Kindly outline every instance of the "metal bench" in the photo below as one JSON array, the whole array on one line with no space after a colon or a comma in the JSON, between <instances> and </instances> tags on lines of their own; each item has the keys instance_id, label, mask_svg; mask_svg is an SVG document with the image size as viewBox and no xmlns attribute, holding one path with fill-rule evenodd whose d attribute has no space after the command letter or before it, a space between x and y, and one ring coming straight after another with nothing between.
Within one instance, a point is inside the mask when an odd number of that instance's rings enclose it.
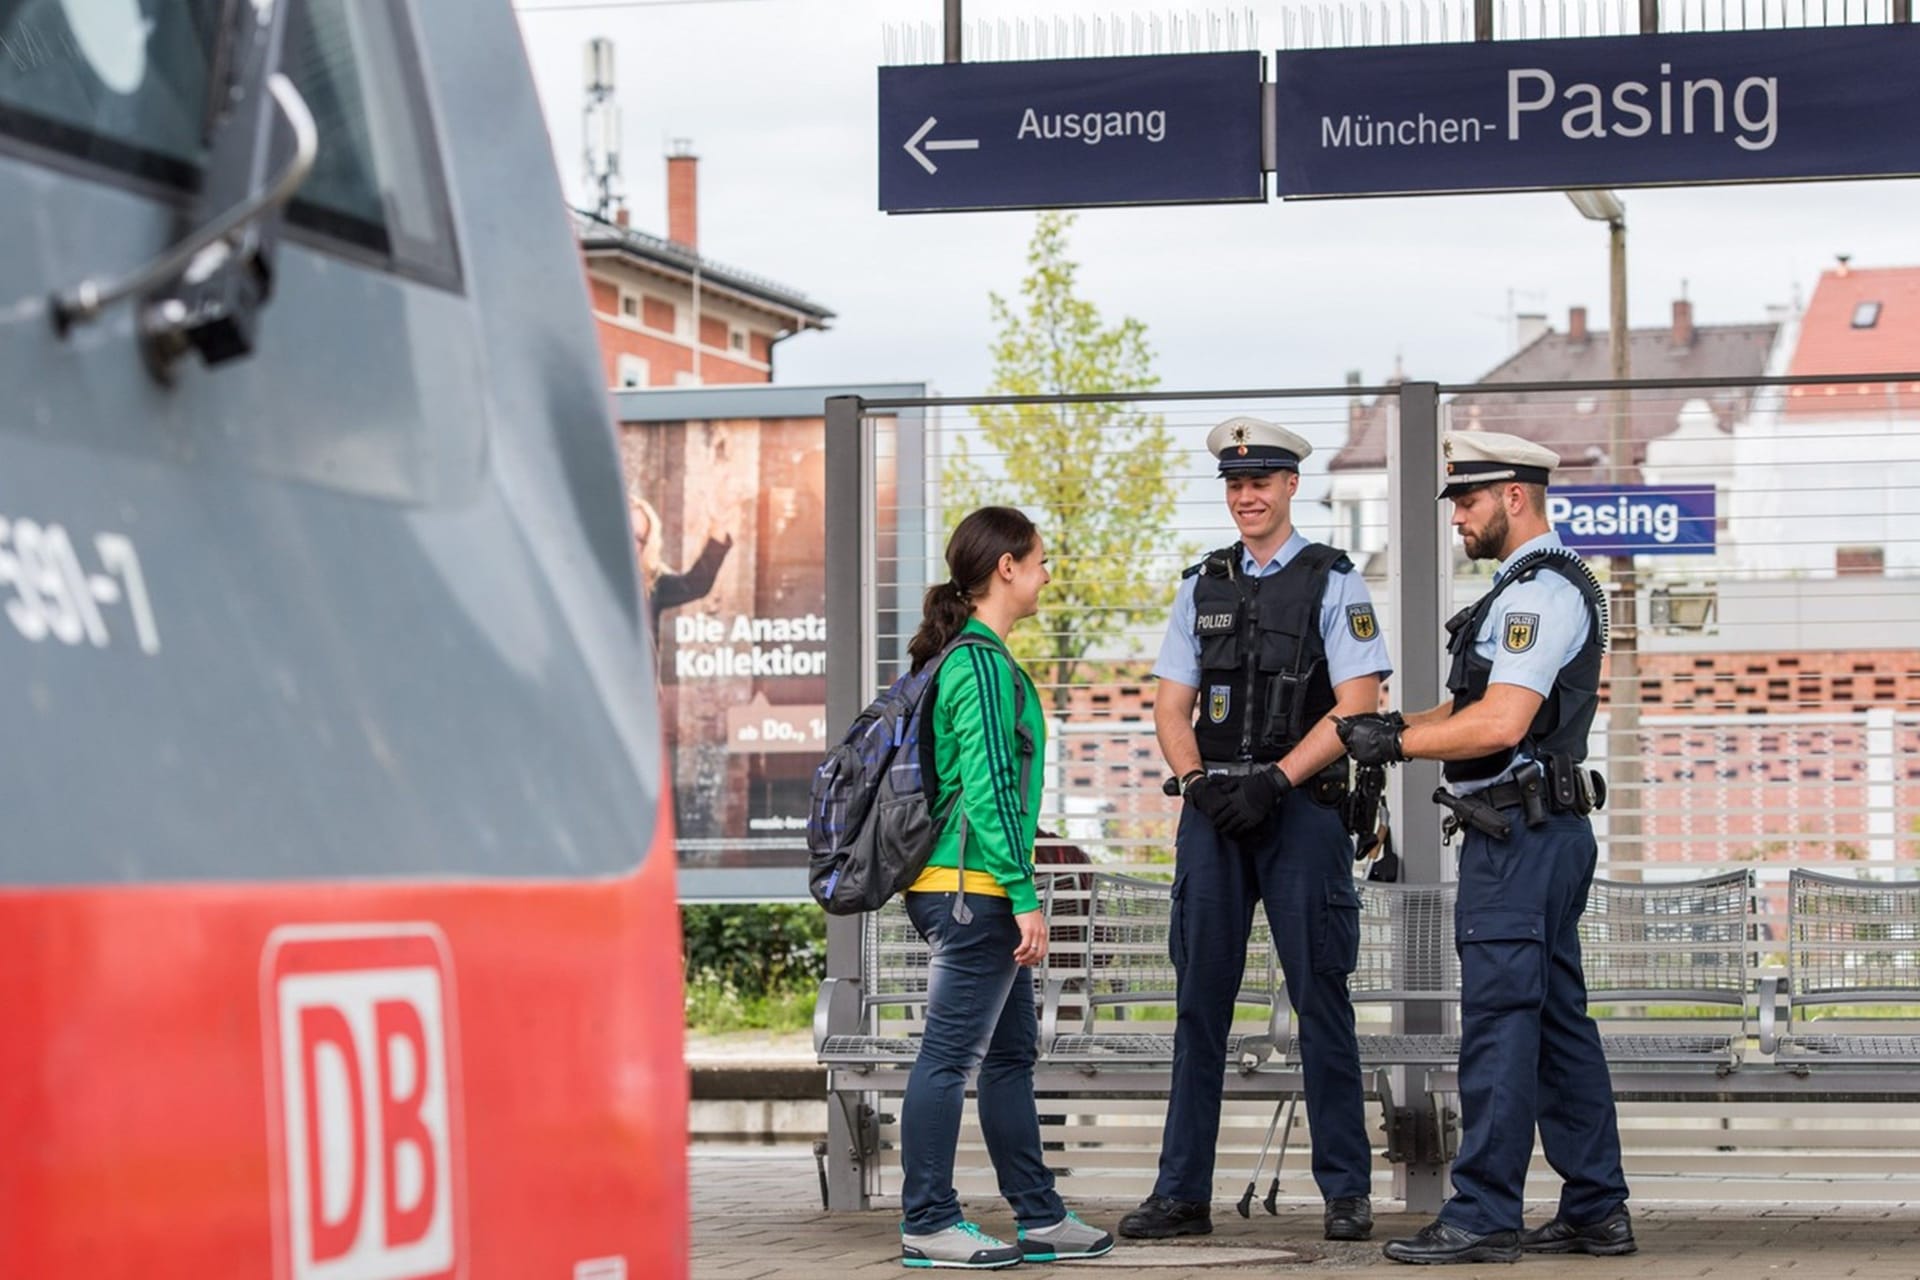
<instances>
[{"instance_id":1,"label":"metal bench","mask_svg":"<svg viewBox=\"0 0 1920 1280\"><path fill-rule=\"evenodd\" d=\"M1648 1102L1730 1097L1741 1089L1734 1082L1747 1045L1754 906L1750 872L1740 871L1673 883L1594 880L1579 928L1590 1008L1596 1016L1616 1098ZM1457 1062L1427 1072L1426 1085L1443 1117L1438 1098L1459 1093ZM1442 1148L1451 1154L1450 1130Z\"/></svg>"},{"instance_id":2,"label":"metal bench","mask_svg":"<svg viewBox=\"0 0 1920 1280\"><path fill-rule=\"evenodd\" d=\"M1043 998L1041 1040L1043 1061L1052 1066L1071 1066L1088 1075L1107 1069L1171 1069L1174 1040L1171 1016L1145 1020L1137 1016L1148 1008L1172 1013L1176 981L1170 948L1172 908L1170 884L1113 873L1092 873L1085 929L1085 950L1076 966L1063 950L1059 964L1050 968ZM1259 1033L1233 1033L1227 1045L1228 1061L1250 1071L1271 1051L1279 1016L1277 964L1266 920L1256 912L1247 952L1247 961L1236 1003L1263 1005L1270 1011L1266 1029ZM1079 1023L1062 1031L1063 1009L1070 1003L1080 1011Z\"/></svg>"},{"instance_id":3,"label":"metal bench","mask_svg":"<svg viewBox=\"0 0 1920 1280\"><path fill-rule=\"evenodd\" d=\"M1358 1016L1369 1006L1430 1002L1458 1006L1460 986L1458 957L1454 944L1454 883L1416 885L1365 881L1356 883L1360 904L1358 957L1347 987ZM1437 1068L1457 1062L1460 1037L1452 1032L1416 1034L1367 1032L1368 1019L1360 1018L1357 1040L1366 1094L1380 1102L1388 1160L1410 1159L1418 1140L1410 1127L1411 1114L1396 1105L1392 1068ZM1287 1103L1304 1092L1304 1069L1294 1043L1290 1003L1280 1000L1273 1054L1261 1065L1261 1074ZM1284 1157L1288 1137L1283 1133L1279 1150ZM1290 1132L1294 1116L1289 1108L1286 1131ZM1445 1123L1444 1113L1436 1106L1435 1113Z\"/></svg>"},{"instance_id":4,"label":"metal bench","mask_svg":"<svg viewBox=\"0 0 1920 1280\"><path fill-rule=\"evenodd\" d=\"M1760 1046L1783 1072L1819 1081L1819 1096L1911 1096L1920 1090L1920 950L1920 881L1876 882L1794 869L1789 874L1789 945L1786 976L1763 978L1760 990Z\"/></svg>"},{"instance_id":5,"label":"metal bench","mask_svg":"<svg viewBox=\"0 0 1920 1280\"><path fill-rule=\"evenodd\" d=\"M1752 990L1753 880L1748 870L1680 882L1624 882L1595 879L1579 929L1589 1003L1617 1006L1597 1012L1616 1097L1654 1100L1677 1085L1692 1092L1675 1074L1701 1070L1723 1078L1741 1066L1749 1038L1748 1007Z\"/></svg>"},{"instance_id":6,"label":"metal bench","mask_svg":"<svg viewBox=\"0 0 1920 1280\"><path fill-rule=\"evenodd\" d=\"M916 1020L923 1014L928 988L928 949L912 925L901 896L897 896L879 910L861 917L861 967L858 979L826 979L817 998L813 1022L816 1057L825 1066L867 1073L881 1067L910 1067L919 1052L920 1032L896 1024L904 1020ZM864 1028L858 1033L828 1034L849 1001L857 1006L858 1013L842 1022ZM899 1008L898 1018L886 1019L885 1010ZM834 1088L830 1069L828 1089Z\"/></svg>"}]
</instances>

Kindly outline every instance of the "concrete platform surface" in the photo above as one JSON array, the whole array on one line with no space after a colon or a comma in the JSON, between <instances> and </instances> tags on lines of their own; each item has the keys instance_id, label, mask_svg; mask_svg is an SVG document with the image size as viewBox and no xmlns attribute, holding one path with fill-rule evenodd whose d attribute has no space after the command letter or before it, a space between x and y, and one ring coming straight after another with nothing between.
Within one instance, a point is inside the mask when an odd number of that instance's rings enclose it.
<instances>
[{"instance_id":1,"label":"concrete platform surface","mask_svg":"<svg viewBox=\"0 0 1920 1280\"><path fill-rule=\"evenodd\" d=\"M1516 1265L1455 1266L1436 1273L1386 1262L1377 1242L1414 1232L1426 1219L1398 1212L1398 1204L1376 1202L1375 1242L1332 1245L1320 1239L1318 1205L1282 1202L1279 1215L1240 1219L1229 1200L1215 1204L1214 1235L1165 1245L1123 1244L1105 1260L1013 1267L1014 1275L1138 1275L1155 1280L1263 1275L1368 1277L1531 1280L1562 1276L1582 1280L1839 1280L1920 1280L1920 1204L1819 1202L1718 1204L1663 1202L1634 1203L1639 1254L1619 1259L1528 1257ZM861 1213L824 1213L813 1157L806 1147L701 1147L692 1151L693 1275L697 1280L820 1280L917 1275L898 1262L898 1211L894 1204ZM1012 1239L1013 1223L1003 1202L970 1199L965 1210L987 1230ZM1100 1202L1074 1204L1084 1218L1109 1230L1133 1203ZM1552 1205L1530 1206L1529 1223L1550 1217Z\"/></svg>"}]
</instances>

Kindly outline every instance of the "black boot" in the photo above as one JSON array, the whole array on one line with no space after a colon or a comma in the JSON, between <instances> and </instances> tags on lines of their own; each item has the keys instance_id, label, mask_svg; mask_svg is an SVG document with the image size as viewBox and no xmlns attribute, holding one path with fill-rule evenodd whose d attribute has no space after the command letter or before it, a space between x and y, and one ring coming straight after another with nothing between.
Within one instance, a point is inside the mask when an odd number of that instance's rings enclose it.
<instances>
[{"instance_id":1,"label":"black boot","mask_svg":"<svg viewBox=\"0 0 1920 1280\"><path fill-rule=\"evenodd\" d=\"M1337 1197L1326 1202L1323 1218L1324 1238L1331 1241L1363 1241L1369 1239L1373 1224L1370 1200L1367 1196Z\"/></svg>"},{"instance_id":2,"label":"black boot","mask_svg":"<svg viewBox=\"0 0 1920 1280\"><path fill-rule=\"evenodd\" d=\"M1118 1229L1120 1236L1139 1239L1154 1239L1211 1233L1210 1203L1203 1201L1187 1201L1151 1195L1137 1208L1122 1219Z\"/></svg>"},{"instance_id":3,"label":"black boot","mask_svg":"<svg viewBox=\"0 0 1920 1280\"><path fill-rule=\"evenodd\" d=\"M1475 1235L1437 1219L1420 1230L1415 1237L1390 1241L1383 1248L1384 1255L1393 1261L1416 1264L1445 1264L1479 1262L1516 1263L1521 1256L1517 1233L1511 1230Z\"/></svg>"},{"instance_id":4,"label":"black boot","mask_svg":"<svg viewBox=\"0 0 1920 1280\"><path fill-rule=\"evenodd\" d=\"M1622 1204L1596 1223L1574 1226L1557 1217L1540 1227L1522 1231L1518 1237L1522 1251L1534 1253L1580 1253L1598 1256L1617 1256L1635 1253L1637 1249L1627 1208Z\"/></svg>"}]
</instances>

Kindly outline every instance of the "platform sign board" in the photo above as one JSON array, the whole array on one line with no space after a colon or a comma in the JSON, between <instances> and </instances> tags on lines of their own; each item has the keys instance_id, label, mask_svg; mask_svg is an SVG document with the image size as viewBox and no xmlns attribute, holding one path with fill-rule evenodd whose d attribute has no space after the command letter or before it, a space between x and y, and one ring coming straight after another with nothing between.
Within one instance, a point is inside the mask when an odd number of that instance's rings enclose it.
<instances>
[{"instance_id":1,"label":"platform sign board","mask_svg":"<svg viewBox=\"0 0 1920 1280\"><path fill-rule=\"evenodd\" d=\"M1920 174L1920 25L1870 26L1280 52L1275 63L1276 191L1283 198L1474 192L1907 176Z\"/></svg>"},{"instance_id":2,"label":"platform sign board","mask_svg":"<svg viewBox=\"0 0 1920 1280\"><path fill-rule=\"evenodd\" d=\"M1677 554L1712 555L1716 548L1716 491L1713 485L1573 485L1552 487L1548 494L1548 517L1556 532L1568 547L1590 554L1627 555Z\"/></svg>"},{"instance_id":3,"label":"platform sign board","mask_svg":"<svg viewBox=\"0 0 1920 1280\"><path fill-rule=\"evenodd\" d=\"M879 206L888 213L997 209L1263 201L1261 57L1257 52L1220 53L888 67L879 71Z\"/></svg>"}]
</instances>

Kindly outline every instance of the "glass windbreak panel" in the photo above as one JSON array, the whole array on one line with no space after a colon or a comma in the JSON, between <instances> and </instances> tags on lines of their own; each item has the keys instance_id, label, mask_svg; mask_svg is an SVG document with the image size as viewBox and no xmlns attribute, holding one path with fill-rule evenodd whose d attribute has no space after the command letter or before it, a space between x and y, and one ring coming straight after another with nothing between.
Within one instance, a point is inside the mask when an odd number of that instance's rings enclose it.
<instances>
[{"instance_id":1,"label":"glass windbreak panel","mask_svg":"<svg viewBox=\"0 0 1920 1280\"><path fill-rule=\"evenodd\" d=\"M205 158L210 69L220 42L221 0L0 0L0 132L110 169L187 191L196 188ZM289 9L281 66L306 100L320 135L316 165L288 214L293 223L444 284L458 279L450 219L404 7L396 0L308 0Z\"/></svg>"}]
</instances>

